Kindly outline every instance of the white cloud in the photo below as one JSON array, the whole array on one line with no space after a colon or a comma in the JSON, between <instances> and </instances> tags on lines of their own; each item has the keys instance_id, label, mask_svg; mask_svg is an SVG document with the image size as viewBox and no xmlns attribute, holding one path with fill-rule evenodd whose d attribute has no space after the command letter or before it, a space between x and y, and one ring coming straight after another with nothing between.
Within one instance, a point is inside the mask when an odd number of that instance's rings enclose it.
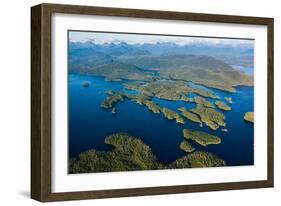
<instances>
[{"instance_id":1,"label":"white cloud","mask_svg":"<svg viewBox=\"0 0 281 206\"><path fill-rule=\"evenodd\" d=\"M138 44L151 43L153 44L167 42L171 42L175 43L179 45L202 44L224 45L235 46L240 46L242 45L247 46L252 46L254 41L253 40L237 39L215 38L200 37L180 36L147 35L139 34L131 34L100 32L88 32L74 31L70 31L69 34L70 41L77 42L82 42L91 41L97 44L113 43L125 42L129 44Z\"/></svg>"}]
</instances>

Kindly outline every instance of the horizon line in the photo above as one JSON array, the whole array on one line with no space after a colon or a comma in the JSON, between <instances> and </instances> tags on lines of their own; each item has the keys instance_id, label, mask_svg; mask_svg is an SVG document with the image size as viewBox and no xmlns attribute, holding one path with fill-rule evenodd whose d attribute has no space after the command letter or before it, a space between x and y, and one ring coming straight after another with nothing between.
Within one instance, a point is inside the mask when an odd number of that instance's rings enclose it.
<instances>
[{"instance_id":1,"label":"horizon line","mask_svg":"<svg viewBox=\"0 0 281 206\"><path fill-rule=\"evenodd\" d=\"M241 46L252 45L255 39L249 38L220 37L216 36L201 36L183 35L161 34L136 33L119 32L105 31L99 31L77 30L67 30L69 42L79 43L91 42L97 44L107 44L117 42L116 44L124 42L124 43L133 45L136 44L142 45L145 44L173 43L181 46L201 43L202 44L216 45ZM138 36L143 36L142 39L135 38ZM159 39L155 38L159 37Z\"/></svg>"}]
</instances>

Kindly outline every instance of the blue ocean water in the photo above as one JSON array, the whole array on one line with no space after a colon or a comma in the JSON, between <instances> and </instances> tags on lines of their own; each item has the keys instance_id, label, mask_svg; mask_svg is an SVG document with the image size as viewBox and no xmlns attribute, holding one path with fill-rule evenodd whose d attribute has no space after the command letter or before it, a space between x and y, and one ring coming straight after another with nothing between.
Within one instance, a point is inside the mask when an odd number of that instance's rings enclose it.
<instances>
[{"instance_id":1,"label":"blue ocean water","mask_svg":"<svg viewBox=\"0 0 281 206\"><path fill-rule=\"evenodd\" d=\"M111 134L119 132L126 132L134 136L142 139L144 143L150 146L153 152L162 163L169 163L187 154L179 149L179 145L183 138L182 130L185 128L204 131L218 136L222 138L221 144L204 147L194 142L191 143L197 150L208 151L224 159L229 166L250 165L254 165L254 131L253 124L244 121L243 117L246 112L250 111L254 111L254 92L253 87L239 86L236 93L231 93L194 84L190 82L189 86L196 87L213 92L220 96L223 102L225 97L231 97L233 101L232 110L223 112L226 117L226 121L228 132L223 132L219 129L215 131L210 130L205 124L202 128L197 124L186 119L185 125L178 124L174 121L168 120L161 114L154 114L146 108L128 100L121 102L116 105L116 115L112 114L110 109L104 109L100 107L101 103L107 96L105 92L108 90L121 91L129 91L124 89L121 82L105 82L104 78L91 76L70 74L69 79L68 103L69 117L69 157L76 157L80 153L92 149L107 151L113 149L104 143L104 138ZM194 103L189 103L178 101L170 101L154 98L153 100L162 106L176 110L180 107L192 108L196 106ZM90 87L83 87L82 84L86 81L90 82ZM208 101L214 101L212 98Z\"/></svg>"}]
</instances>

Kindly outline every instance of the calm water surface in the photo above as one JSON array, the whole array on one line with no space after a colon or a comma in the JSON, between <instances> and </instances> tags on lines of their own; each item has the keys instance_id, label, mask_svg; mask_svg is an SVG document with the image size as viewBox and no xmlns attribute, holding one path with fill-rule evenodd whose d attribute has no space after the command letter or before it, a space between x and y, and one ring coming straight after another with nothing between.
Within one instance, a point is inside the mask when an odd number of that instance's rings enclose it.
<instances>
[{"instance_id":1,"label":"calm water surface","mask_svg":"<svg viewBox=\"0 0 281 206\"><path fill-rule=\"evenodd\" d=\"M215 131L210 130L206 125L202 128L197 124L186 119L185 125L178 124L174 121L168 120L161 114L154 114L145 107L127 100L116 105L116 110L117 114L113 115L110 109L104 109L100 107L101 103L108 96L104 93L108 90L121 91L129 92L121 86L123 82L106 82L103 78L99 77L78 75L70 74L69 80L69 157L76 157L80 153L90 149L103 150L107 151L112 149L104 143L105 137L111 134L119 132L125 132L142 139L144 143L150 146L154 153L161 162L166 163L170 163L186 154L186 153L180 150L179 145L183 138L182 130L185 128L204 131L218 136L222 138L222 143L218 145L211 145L204 147L192 142L192 144L196 149L210 152L224 159L228 165L232 166L243 165L252 165L254 162L253 156L254 132L252 124L244 121L243 117L246 111L253 111L253 87L249 87L239 86L236 93L231 93L205 87L191 83L187 83L191 86L214 92L224 101L224 97L231 97L233 102L231 111L223 112L226 117L226 121L228 132L222 132L221 128ZM176 110L180 107L192 108L196 106L194 103L187 103L179 101L170 101L153 98L159 105ZM86 80L91 83L89 87L83 87L82 85ZM214 101L212 98L208 101Z\"/></svg>"}]
</instances>

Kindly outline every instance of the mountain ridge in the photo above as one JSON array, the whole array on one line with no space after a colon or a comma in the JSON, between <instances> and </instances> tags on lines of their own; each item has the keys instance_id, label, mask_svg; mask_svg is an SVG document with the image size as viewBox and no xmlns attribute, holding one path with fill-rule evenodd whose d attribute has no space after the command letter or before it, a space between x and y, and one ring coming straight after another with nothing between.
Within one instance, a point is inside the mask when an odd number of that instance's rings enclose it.
<instances>
[{"instance_id":1,"label":"mountain ridge","mask_svg":"<svg viewBox=\"0 0 281 206\"><path fill-rule=\"evenodd\" d=\"M213 56L202 54L188 54L175 51L171 53L161 53L154 52L150 49L144 50L125 43L99 45L88 42L75 44L70 42L69 45L69 61L69 71L73 73L81 73L91 75L103 76L108 80L118 80L123 79L134 80L151 81L154 79L164 78L188 81L192 81L198 83L208 86L221 89L228 91L235 91L235 86L240 85L253 85L253 78L235 69L224 61ZM175 45L174 42L168 45ZM163 43L159 43L159 45L163 45Z\"/></svg>"}]
</instances>

